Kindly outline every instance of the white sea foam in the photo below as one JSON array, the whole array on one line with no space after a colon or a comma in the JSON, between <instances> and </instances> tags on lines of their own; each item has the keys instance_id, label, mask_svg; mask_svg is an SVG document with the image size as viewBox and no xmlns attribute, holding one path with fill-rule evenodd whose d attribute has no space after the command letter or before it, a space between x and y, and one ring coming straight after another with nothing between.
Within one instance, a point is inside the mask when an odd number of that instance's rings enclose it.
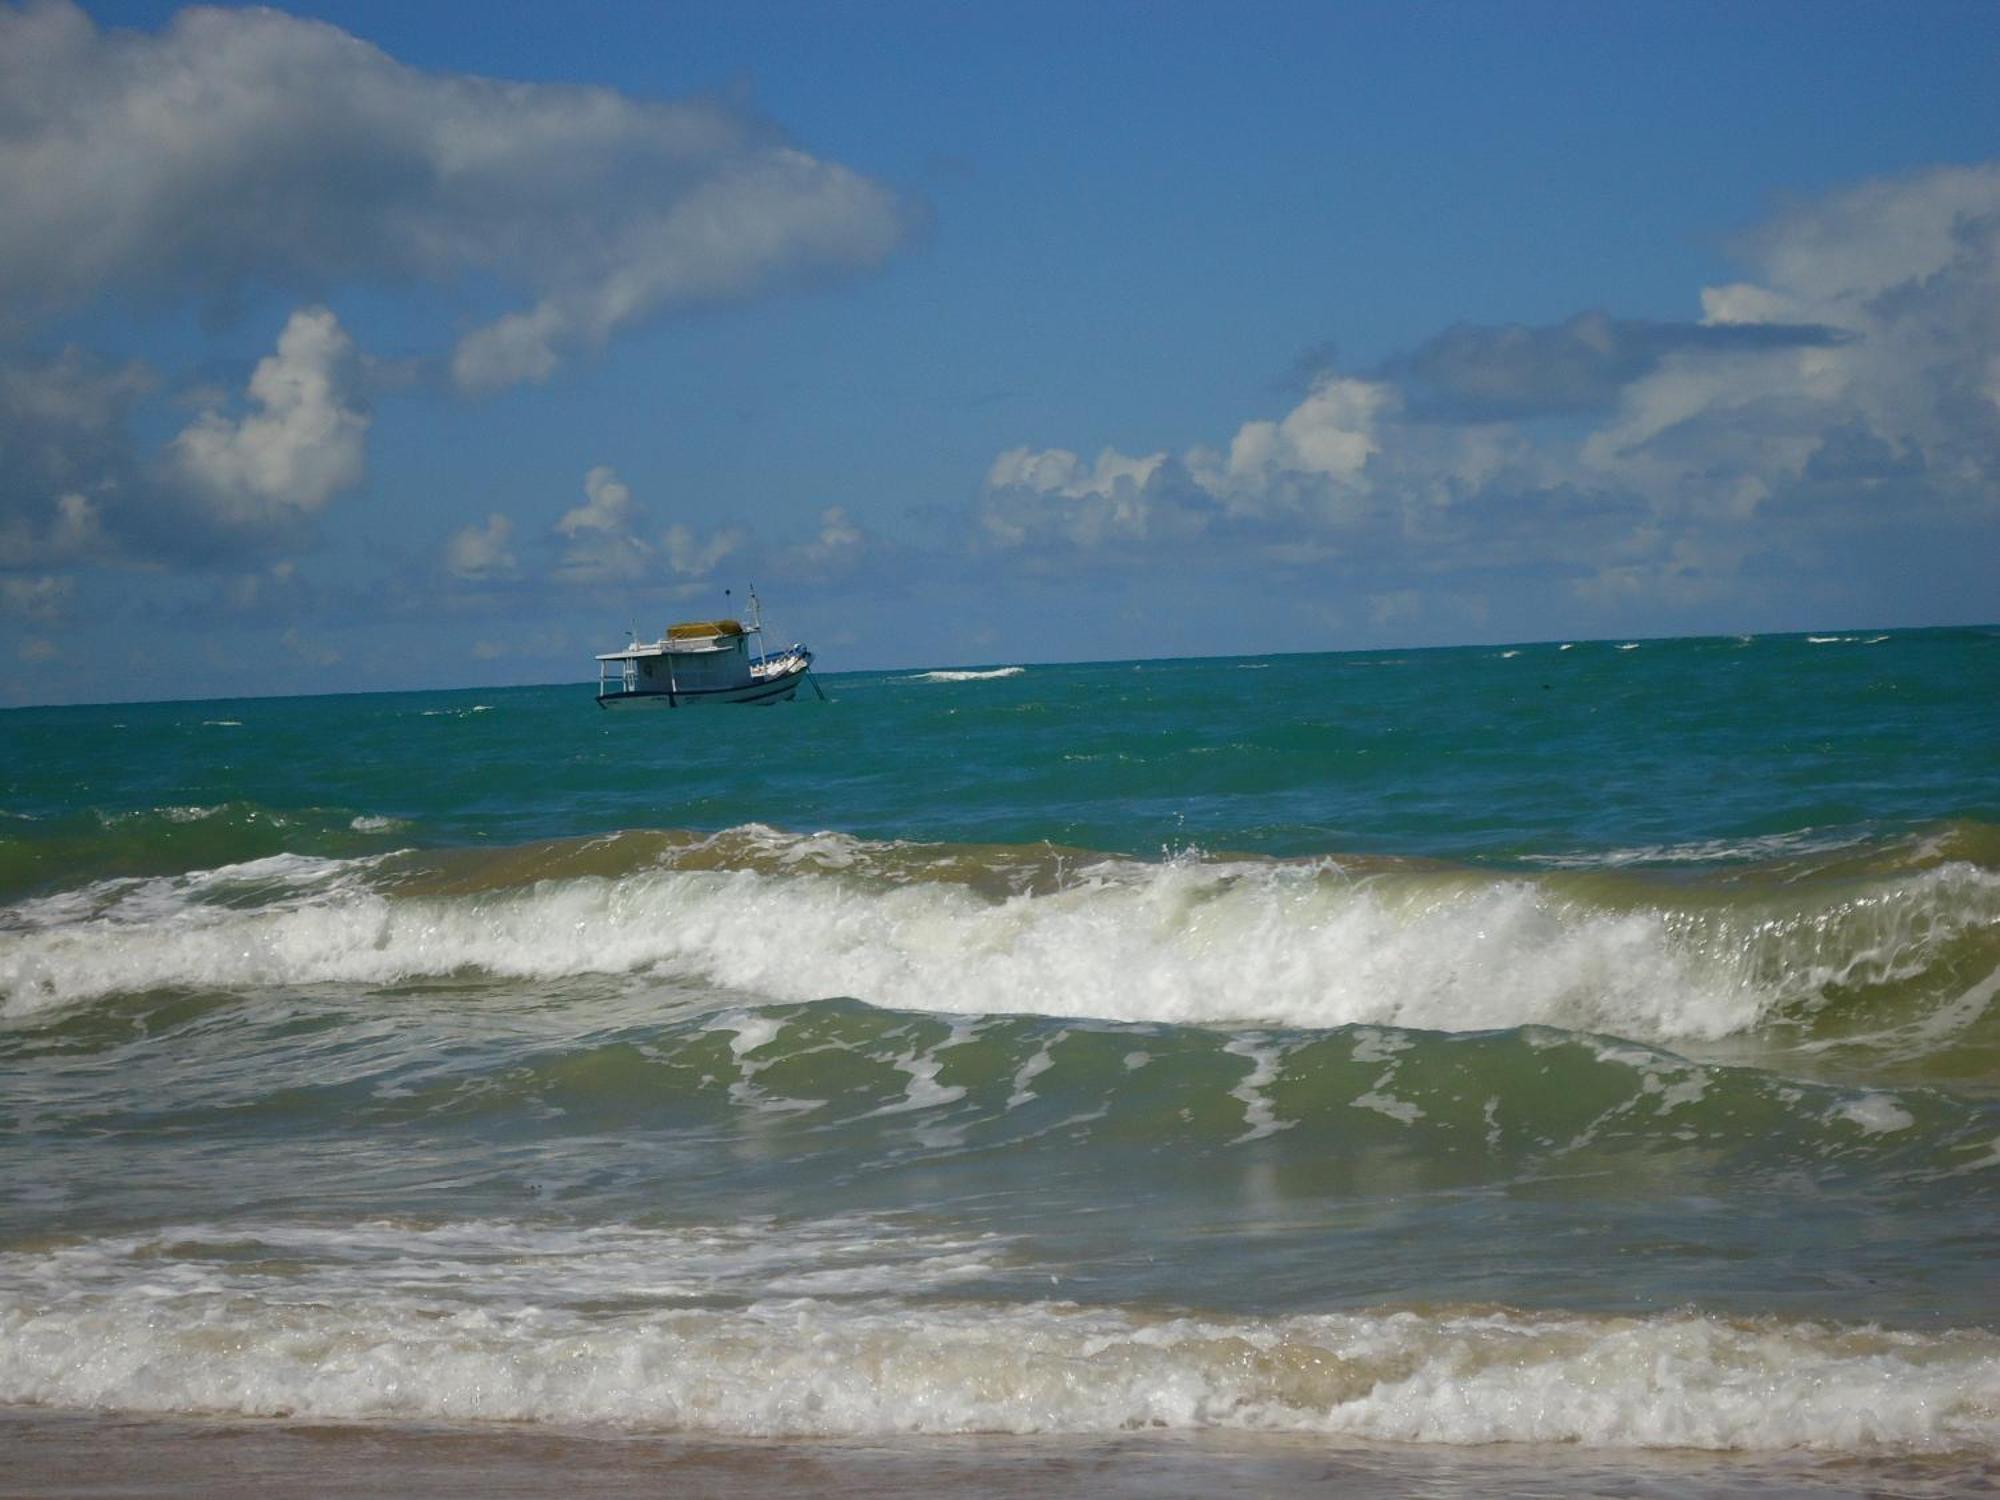
<instances>
[{"instance_id":1,"label":"white sea foam","mask_svg":"<svg viewBox=\"0 0 2000 1500\"><path fill-rule=\"evenodd\" d=\"M940 1084L937 1077L943 1066L939 1054L971 1039L972 1032L961 1024L933 1048L911 1050L889 1059L890 1065L906 1075L908 1080L903 1097L872 1111L876 1115L892 1115L925 1110L962 1099L967 1091L961 1086Z\"/></svg>"},{"instance_id":2,"label":"white sea foam","mask_svg":"<svg viewBox=\"0 0 2000 1500\"><path fill-rule=\"evenodd\" d=\"M1832 1453L1988 1451L2000 1444L2000 1337L1986 1331L1901 1331L1678 1314L1630 1318L1472 1308L1261 1317L1184 1317L967 1296L1002 1270L1005 1242L909 1233L907 1226L848 1219L827 1225L573 1231L525 1225L185 1228L0 1257L0 1402L186 1414L556 1423L701 1434L849 1436L1228 1429L1306 1433L1426 1443L1562 1442L1602 1448L1811 1449Z\"/></svg>"},{"instance_id":3,"label":"white sea foam","mask_svg":"<svg viewBox=\"0 0 2000 1500\"><path fill-rule=\"evenodd\" d=\"M1026 668L1017 665L985 670L953 669L932 670L913 675L909 680L948 683L1001 679L1022 675Z\"/></svg>"},{"instance_id":4,"label":"white sea foam","mask_svg":"<svg viewBox=\"0 0 2000 1500\"><path fill-rule=\"evenodd\" d=\"M1278 1120L1271 1100L1262 1090L1276 1080L1283 1057L1282 1051L1256 1039L1240 1037L1228 1043L1224 1050L1248 1060L1251 1069L1230 1093L1243 1104L1245 1132L1236 1139L1238 1143L1256 1140L1293 1127L1298 1122Z\"/></svg>"},{"instance_id":5,"label":"white sea foam","mask_svg":"<svg viewBox=\"0 0 2000 1500\"><path fill-rule=\"evenodd\" d=\"M1410 1124L1424 1117L1426 1111L1414 1104L1374 1090L1354 1098L1351 1107L1369 1110L1397 1120L1401 1123Z\"/></svg>"},{"instance_id":6,"label":"white sea foam","mask_svg":"<svg viewBox=\"0 0 2000 1500\"><path fill-rule=\"evenodd\" d=\"M1547 868L1616 868L1653 864L1711 864L1728 862L1767 861L1851 847L1863 841L1868 835L1855 829L1805 829L1733 839L1715 838L1671 844L1654 844L1598 851L1581 851L1523 856L1524 862Z\"/></svg>"},{"instance_id":7,"label":"white sea foam","mask_svg":"<svg viewBox=\"0 0 2000 1500\"><path fill-rule=\"evenodd\" d=\"M203 821L222 813L225 809L220 805L179 805L162 807L156 810L158 815L170 823L183 824Z\"/></svg>"},{"instance_id":8,"label":"white sea foam","mask_svg":"<svg viewBox=\"0 0 2000 1500\"><path fill-rule=\"evenodd\" d=\"M1033 1100L1037 1095L1030 1085L1034 1079L1054 1066L1052 1047L1068 1038L1070 1033L1065 1028L1048 1039L1016 1072L1013 1079L1013 1089L1006 1106L1010 1111Z\"/></svg>"},{"instance_id":9,"label":"white sea foam","mask_svg":"<svg viewBox=\"0 0 2000 1500\"><path fill-rule=\"evenodd\" d=\"M667 869L611 878L555 880L474 896L404 897L369 884L377 860L332 861L285 855L194 876L108 883L0 910L0 1015L18 1016L95 997L160 988L236 989L323 983L384 984L469 971L519 979L651 971L781 1002L849 996L887 1007L962 1014L1027 1013L1146 1022L1334 1026L1365 1023L1460 1032L1537 1023L1651 1040L1720 1037L1754 1028L1776 1009L1842 985L1907 978L1956 933L2000 923L2000 877L1956 863L1882 882L1835 912L1710 930L1665 911L1577 905L1536 880L1426 874L1355 879L1305 865L1100 862L1055 892L995 900L955 881L890 884L812 868L783 873Z\"/></svg>"},{"instance_id":10,"label":"white sea foam","mask_svg":"<svg viewBox=\"0 0 2000 1500\"><path fill-rule=\"evenodd\" d=\"M1867 1134L1889 1134L1907 1129L1916 1123L1915 1118L1886 1094L1868 1092L1845 1102L1833 1112L1836 1117L1856 1126Z\"/></svg>"}]
</instances>

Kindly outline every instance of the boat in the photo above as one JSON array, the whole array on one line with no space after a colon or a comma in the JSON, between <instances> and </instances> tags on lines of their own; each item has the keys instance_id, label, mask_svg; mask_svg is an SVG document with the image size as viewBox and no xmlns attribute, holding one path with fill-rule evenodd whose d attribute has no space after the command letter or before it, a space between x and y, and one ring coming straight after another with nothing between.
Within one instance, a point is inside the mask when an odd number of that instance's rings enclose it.
<instances>
[{"instance_id":1,"label":"boat","mask_svg":"<svg viewBox=\"0 0 2000 1500\"><path fill-rule=\"evenodd\" d=\"M761 610L754 589L750 593L749 625L730 617L670 624L657 641L641 642L634 638L621 650L597 655L599 679L596 701L601 708L679 708L710 704L766 704L788 701L808 682L823 699L817 681L808 677L814 654L799 642L776 651L762 650Z\"/></svg>"}]
</instances>

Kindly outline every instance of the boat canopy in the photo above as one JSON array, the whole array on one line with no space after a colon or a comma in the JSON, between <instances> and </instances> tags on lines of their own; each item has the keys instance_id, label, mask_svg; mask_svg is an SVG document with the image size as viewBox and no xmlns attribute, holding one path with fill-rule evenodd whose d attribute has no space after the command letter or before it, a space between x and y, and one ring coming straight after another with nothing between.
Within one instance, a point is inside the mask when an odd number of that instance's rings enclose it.
<instances>
[{"instance_id":1,"label":"boat canopy","mask_svg":"<svg viewBox=\"0 0 2000 1500\"><path fill-rule=\"evenodd\" d=\"M732 619L685 622L669 626L666 635L667 639L682 640L728 636L740 636L744 634L744 628L740 622Z\"/></svg>"}]
</instances>

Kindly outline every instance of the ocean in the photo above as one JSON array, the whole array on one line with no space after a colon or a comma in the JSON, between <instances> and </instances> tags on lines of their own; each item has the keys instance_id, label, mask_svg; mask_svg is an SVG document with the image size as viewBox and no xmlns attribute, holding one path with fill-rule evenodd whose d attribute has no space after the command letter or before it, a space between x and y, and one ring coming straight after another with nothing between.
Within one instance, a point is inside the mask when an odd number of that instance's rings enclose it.
<instances>
[{"instance_id":1,"label":"ocean","mask_svg":"<svg viewBox=\"0 0 2000 1500\"><path fill-rule=\"evenodd\" d=\"M772 708L602 713L590 685L16 710L0 713L0 1464L9 1492L906 1493L1947 1494L1995 1484L2000 1434L2000 628L1639 641L822 675L827 697Z\"/></svg>"}]
</instances>

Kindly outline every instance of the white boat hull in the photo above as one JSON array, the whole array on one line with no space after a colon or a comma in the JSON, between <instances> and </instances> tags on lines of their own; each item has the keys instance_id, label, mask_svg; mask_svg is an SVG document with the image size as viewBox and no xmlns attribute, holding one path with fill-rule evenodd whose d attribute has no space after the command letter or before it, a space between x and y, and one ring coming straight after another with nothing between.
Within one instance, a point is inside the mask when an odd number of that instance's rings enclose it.
<instances>
[{"instance_id":1,"label":"white boat hull","mask_svg":"<svg viewBox=\"0 0 2000 1500\"><path fill-rule=\"evenodd\" d=\"M768 704L792 700L803 682L811 660L810 652L795 652L780 660L771 672L759 674L754 667L751 682L709 689L638 688L600 693L596 701L603 708L682 708L713 704Z\"/></svg>"}]
</instances>

